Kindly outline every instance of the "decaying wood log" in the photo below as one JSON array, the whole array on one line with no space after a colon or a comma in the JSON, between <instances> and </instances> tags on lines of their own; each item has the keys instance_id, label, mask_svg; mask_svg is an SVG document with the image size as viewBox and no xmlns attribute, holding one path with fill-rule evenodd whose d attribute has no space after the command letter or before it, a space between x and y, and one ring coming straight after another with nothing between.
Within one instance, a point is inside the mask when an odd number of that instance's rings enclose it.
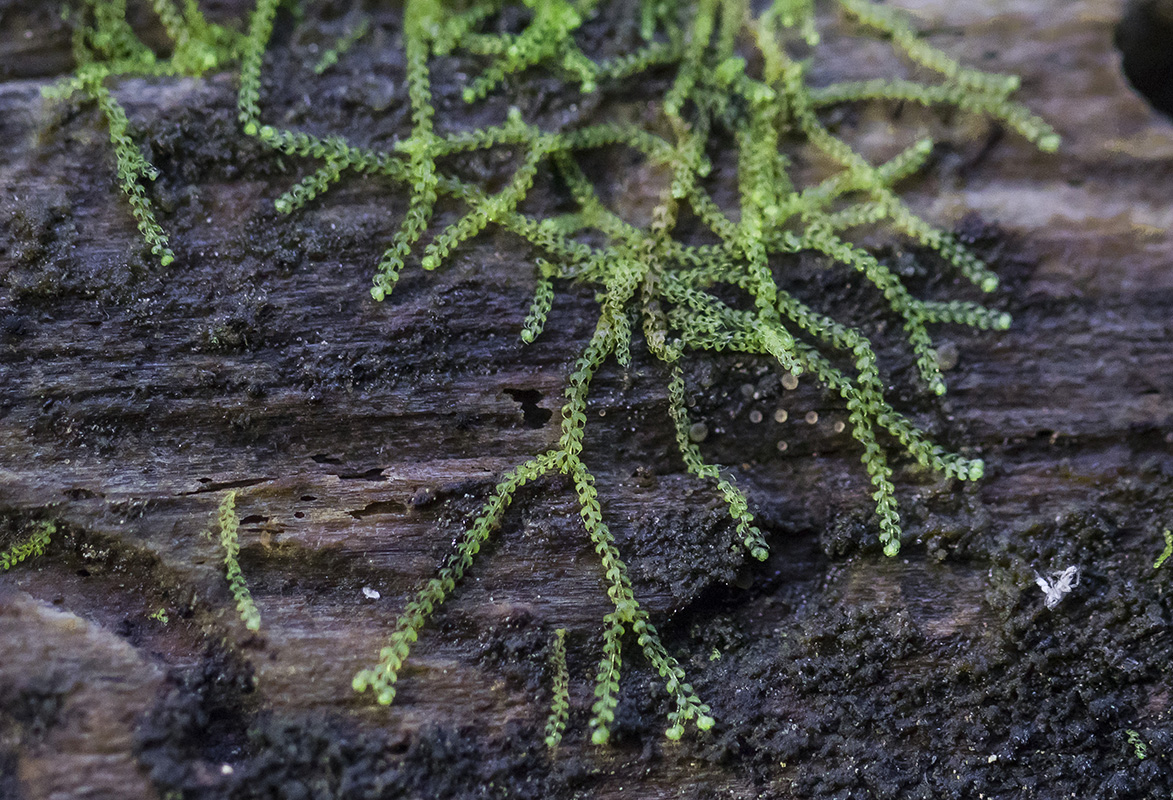
<instances>
[{"instance_id":1,"label":"decaying wood log","mask_svg":"<svg viewBox=\"0 0 1173 800\"><path fill-rule=\"evenodd\" d=\"M1044 155L974 119L950 120L954 137L909 189L912 205L971 240L1005 278L997 300L1015 319L1003 334L942 330L951 393L938 403L900 389L905 408L944 442L984 456L988 475L977 485L948 484L904 466L897 484L910 541L894 561L875 546L868 486L839 401L804 381L790 391L766 362L713 357L692 362L687 379L713 460L734 465L773 549L764 565L745 560L714 490L686 476L674 452L662 371L645 353L627 370L609 364L593 393L587 455L640 597L719 721L713 733L663 740L663 696L642 660L631 656L611 746L594 749L585 730L602 616L610 607L569 487L551 479L522 491L499 535L421 638L390 709L350 691L354 671L371 663L405 601L431 574L504 471L555 442L564 379L594 323L594 299L583 289L557 299L544 337L528 348L517 339L533 282L533 254L502 232L480 236L439 273L408 269L388 302L369 301L370 271L406 209L406 198L380 180L350 180L299 214L280 217L271 202L302 173L238 134L233 78L123 81L116 89L162 176L152 188L179 257L165 269L147 259L116 183L106 133L94 108L41 100L40 88L70 69L65 24L33 2L0 8L0 547L47 519L60 529L47 553L0 576L0 796L25 798L708 797L1159 797L1173 792L1170 566L1152 569L1173 520L1173 124L1146 108L1122 79L1112 41L1119 5L1105 0L903 1L937 44L970 65L1023 76L1022 100L1065 137L1060 154ZM393 9L374 34L309 91L291 76L308 36L286 20L265 103L287 125L339 125L384 144L407 120ZM235 616L215 541L204 536L226 489L237 490L244 571L264 622L254 635ZM549 691L548 645L566 627L571 681L570 729L556 753L541 742ZM844 114L836 123L860 142L885 142L916 110L881 107ZM831 36L812 68L837 77L872 74L881 56ZM859 315L873 314L846 275L810 266L795 282ZM884 252L932 291L948 284L928 257L889 241ZM1035 578L1078 565L1080 583L1050 610ZM552 117L591 113L539 84L527 101ZM604 166L639 214L642 174L623 163ZM895 347L884 355L898 385L907 369Z\"/></svg>"}]
</instances>

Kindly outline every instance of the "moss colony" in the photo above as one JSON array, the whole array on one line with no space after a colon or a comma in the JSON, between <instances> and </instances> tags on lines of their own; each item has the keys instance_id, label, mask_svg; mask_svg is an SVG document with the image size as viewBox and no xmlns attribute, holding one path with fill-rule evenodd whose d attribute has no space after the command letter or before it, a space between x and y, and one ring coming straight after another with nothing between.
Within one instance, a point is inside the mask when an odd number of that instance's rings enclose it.
<instances>
[{"instance_id":1,"label":"moss colony","mask_svg":"<svg viewBox=\"0 0 1173 800\"><path fill-rule=\"evenodd\" d=\"M767 558L767 543L731 474L706 460L688 403L685 364L694 353L717 352L771 358L790 381L805 374L839 397L873 495L874 529L887 556L900 551L902 530L892 478L892 458L909 458L928 471L962 481L982 478L983 462L942 448L892 404L872 340L787 290L788 269L811 255L870 284L902 331L923 391L936 396L947 392L929 327L940 323L1004 330L1010 317L972 300L918 298L898 273L852 236L886 230L935 253L979 294L995 292L999 279L959 239L914 214L897 190L934 155L934 141L919 137L875 164L836 133L828 115L863 104L943 106L988 118L1049 152L1059 145L1053 130L1012 99L1017 79L968 69L923 41L898 12L868 0L840 0L817 9L811 0L717 0L602 3L597 0L528 0L524 3L407 0L402 31L411 134L374 148L341 129L323 134L284 126L282 110L265 106L266 58L283 3L260 0L241 30L208 22L192 0L151 2L171 43L162 55L139 39L120 0L90 0L71 17L76 73L45 92L52 98L82 97L96 104L108 125L117 175L144 241L160 268L182 269L149 189L158 172L142 153L115 93L123 76L199 76L236 69L240 136L253 138L279 155L308 159L314 168L273 203L282 215L331 201L331 188L354 175L368 176L410 199L402 222L375 268L369 297L381 302L392 293L404 267L441 268L454 251L492 225L532 244L534 293L520 336L528 344L541 336L558 291L575 284L595 290L599 315L566 382L558 443L507 472L440 569L403 611L375 663L354 676L353 687L389 705L413 643L432 613L456 589L523 485L559 473L573 486L584 531L601 563L612 608L604 617L590 726L595 744L607 743L616 715L624 642L638 646L673 700L665 726L669 739L713 727L714 718L640 604L611 530L584 447L590 385L605 362L629 365L634 338L659 362L678 454L689 472L719 492L741 545L758 560ZM826 84L813 78L806 58L820 47L821 14L840 14L862 43L887 42L907 63L907 75ZM591 153L626 150L660 182L653 206L644 221L618 212L607 177L591 174ZM558 79L562 91L600 100L591 121L550 129L528 119L508 98L523 95L534 76ZM478 65L463 87L463 104L496 119L470 128L460 107L441 112L433 98L433 72L456 56ZM236 561L231 494L220 517L232 588L251 629L258 620ZM339 41L313 65L320 74L369 44L371 21L354 13ZM564 642L558 633L556 693L546 741L560 742L567 712ZM631 15L634 42L602 40L593 31L600 15ZM607 99L634 90L654 92L643 115L609 114ZM565 200L555 214L540 214L526 204L537 183L554 183ZM503 166L494 180L468 179L463 164L490 153ZM440 226L438 209L460 209L456 220Z\"/></svg>"}]
</instances>

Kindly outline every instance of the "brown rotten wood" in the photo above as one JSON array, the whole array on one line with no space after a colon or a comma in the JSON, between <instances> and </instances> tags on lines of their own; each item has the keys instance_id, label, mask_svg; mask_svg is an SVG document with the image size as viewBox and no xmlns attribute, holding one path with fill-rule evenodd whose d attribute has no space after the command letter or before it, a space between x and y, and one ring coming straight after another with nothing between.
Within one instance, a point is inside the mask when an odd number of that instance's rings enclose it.
<instances>
[{"instance_id":1,"label":"brown rotten wood","mask_svg":"<svg viewBox=\"0 0 1173 800\"><path fill-rule=\"evenodd\" d=\"M665 374L644 354L627 371L609 364L593 394L587 456L642 600L719 721L713 734L663 741L663 699L641 659L628 662L612 747L591 748L585 733L606 594L568 487L553 479L522 491L502 531L419 641L390 710L349 691L352 674L372 661L408 596L430 576L503 471L555 442L563 379L595 319L591 293L573 288L556 300L546 335L527 348L517 338L533 279L533 253L498 231L479 237L436 274L409 267L389 302L369 301L369 273L407 206L402 191L378 181L350 179L299 214L280 218L270 204L306 167L257 148L236 132L233 79L125 81L116 88L162 176L152 190L179 257L165 270L144 257L96 110L42 101L39 88L69 69L65 28L34 3L0 8L0 219L0 544L14 542L34 520L55 519L61 531L47 554L0 576L0 796L29 798L280 797L962 797L1157 796L1173 789L1168 572L1151 569L1173 517L1173 355L1168 336L1173 294L1173 126L1147 109L1121 79L1111 37L1118 4L1097 0L962 4L906 0L936 44L970 64L1023 76L1022 99L1064 135L1063 152L1049 157L961 115L929 173L908 185L915 208L973 238L1006 278L998 299L1016 318L1002 335L941 329L951 393L939 403L915 395L895 336L884 356L907 409L945 442L981 453L989 467L978 485L950 485L903 468L898 490L910 539L898 559L885 559L873 542L867 484L837 403L806 382L788 391L764 362L697 358L688 377L711 457L734 465L773 546L767 564L745 563L714 491L682 474L666 415ZM312 90L290 79L308 39L287 24L272 60L265 112L296 126L346 129L383 143L404 125L402 73L389 10L371 47L353 51ZM243 569L264 620L254 635L236 618L215 541L203 536L226 489L237 490ZM562 747L547 755L541 737L549 694L548 644L556 627L568 629L572 714ZM875 333L884 322L844 274L799 265L796 290L826 293ZM838 127L879 148L918 111L886 107L840 112ZM832 36L814 68L829 77L870 76L889 61ZM594 165L638 217L655 176L611 162ZM595 112L538 80L526 107L556 122ZM1081 565L1082 582L1049 612L1033 575ZM936 274L938 266L892 242L885 253L915 273ZM441 110L458 110L456 85L441 87ZM925 278L928 294L952 278Z\"/></svg>"}]
</instances>

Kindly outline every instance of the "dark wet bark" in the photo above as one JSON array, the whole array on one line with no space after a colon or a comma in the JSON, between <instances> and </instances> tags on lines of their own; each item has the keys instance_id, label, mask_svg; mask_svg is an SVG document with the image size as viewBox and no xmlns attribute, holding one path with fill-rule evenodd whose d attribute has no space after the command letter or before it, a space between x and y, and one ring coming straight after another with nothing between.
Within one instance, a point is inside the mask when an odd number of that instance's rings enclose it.
<instances>
[{"instance_id":1,"label":"dark wet bark","mask_svg":"<svg viewBox=\"0 0 1173 800\"><path fill-rule=\"evenodd\" d=\"M232 76L196 81L125 81L117 89L162 176L152 190L178 258L166 269L149 261L116 184L105 129L92 106L44 103L38 89L69 66L65 28L38 7L7 6L0 29L0 506L5 547L37 520L56 520L61 533L45 555L0 576L0 797L278 797L1165 797L1173 787L1168 569L1151 569L1173 517L1173 241L1173 127L1129 93L1112 51L1113 2L919 3L936 42L968 63L1024 76L1023 100L1064 134L1064 152L1048 157L961 116L928 175L908 186L915 206L974 241L1005 278L996 302L1015 314L1014 328L1000 335L941 329L940 340L957 358L941 403L915 394L897 335L878 333L900 404L945 443L980 453L990 466L979 485L948 485L902 465L898 487L909 540L898 559L884 559L874 541L867 484L838 402L806 383L787 391L764 361L697 357L687 373L710 458L734 465L773 547L766 564L744 563L715 492L682 474L666 414L665 375L645 353L627 370L609 364L593 392L587 457L640 597L719 721L714 733L670 744L662 738L664 699L632 643L613 746L592 749L585 730L606 594L569 488L553 479L523 490L498 536L421 639L390 710L350 692L351 675L371 662L407 598L435 569L503 471L555 442L564 377L595 322L591 292L566 286L538 343L519 343L537 254L499 232L482 235L436 274L409 267L390 301L369 301L369 273L407 206L403 191L375 180L348 180L301 213L279 218L270 202L310 165L271 156L236 133ZM328 73L307 108L299 80L271 79L266 112L292 125L342 128L381 143L404 125L398 55ZM254 636L235 617L215 543L201 536L226 489L238 490L243 568L264 620ZM556 627L568 628L573 713L564 745L551 756L540 742L550 683L545 650ZM795 289L877 333L885 320L844 274L796 267ZM923 292L943 297L955 289L933 261L892 244L883 252L908 267ZM1081 584L1049 611L1033 573L1080 566ZM862 138L908 122L909 109L882 108L842 117ZM827 74L867 73L871 55L829 45ZM591 113L539 88L524 100L549 117ZM638 216L643 176L626 165L601 164L599 173L621 181ZM287 48L269 74L299 64ZM290 25L280 47L305 47Z\"/></svg>"}]
</instances>

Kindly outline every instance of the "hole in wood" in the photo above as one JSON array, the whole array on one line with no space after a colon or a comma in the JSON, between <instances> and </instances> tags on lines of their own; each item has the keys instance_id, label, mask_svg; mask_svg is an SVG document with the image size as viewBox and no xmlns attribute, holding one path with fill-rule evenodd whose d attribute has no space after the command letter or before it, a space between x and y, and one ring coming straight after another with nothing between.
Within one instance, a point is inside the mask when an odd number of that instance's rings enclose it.
<instances>
[{"instance_id":1,"label":"hole in wood","mask_svg":"<svg viewBox=\"0 0 1173 800\"><path fill-rule=\"evenodd\" d=\"M1150 103L1152 107L1173 120L1173 0L1128 0L1115 32L1115 43L1122 56L1122 69L1131 86Z\"/></svg>"},{"instance_id":2,"label":"hole in wood","mask_svg":"<svg viewBox=\"0 0 1173 800\"><path fill-rule=\"evenodd\" d=\"M536 429L542 427L549 421L553 414L550 410L541 408L537 405L543 397L540 391L529 389L519 389L507 388L503 391L510 396L514 401L520 404L523 415L523 423L526 428Z\"/></svg>"}]
</instances>

